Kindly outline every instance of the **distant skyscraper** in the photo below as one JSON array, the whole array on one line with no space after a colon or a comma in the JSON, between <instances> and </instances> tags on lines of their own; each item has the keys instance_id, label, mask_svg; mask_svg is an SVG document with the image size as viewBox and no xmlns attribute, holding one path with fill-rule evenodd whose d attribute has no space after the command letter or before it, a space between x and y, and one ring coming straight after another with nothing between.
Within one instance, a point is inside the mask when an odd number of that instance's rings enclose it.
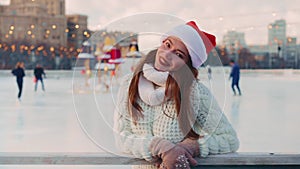
<instances>
[{"instance_id":1,"label":"distant skyscraper","mask_svg":"<svg viewBox=\"0 0 300 169\"><path fill-rule=\"evenodd\" d=\"M269 24L268 29L268 39L269 53L272 54L276 54L280 55L277 57L281 58L285 56L286 46L286 38L287 40L286 33L286 21L284 20L277 20L273 23Z\"/></svg>"},{"instance_id":2,"label":"distant skyscraper","mask_svg":"<svg viewBox=\"0 0 300 169\"><path fill-rule=\"evenodd\" d=\"M286 60L286 21L282 19L283 20L276 20L275 22L268 25L268 38L269 58L269 67L272 68L283 68L284 66L284 60Z\"/></svg>"},{"instance_id":3,"label":"distant skyscraper","mask_svg":"<svg viewBox=\"0 0 300 169\"><path fill-rule=\"evenodd\" d=\"M233 47L231 46L243 47L245 48L246 46L245 37L243 32L229 31L228 30L227 34L224 35L223 40L224 45L228 48Z\"/></svg>"},{"instance_id":4,"label":"distant skyscraper","mask_svg":"<svg viewBox=\"0 0 300 169\"><path fill-rule=\"evenodd\" d=\"M287 39L286 50L286 54L285 67L288 68L297 68L298 63L298 59L297 42L297 38L295 37L288 37Z\"/></svg>"},{"instance_id":5,"label":"distant skyscraper","mask_svg":"<svg viewBox=\"0 0 300 169\"><path fill-rule=\"evenodd\" d=\"M227 34L224 35L223 39L223 43L231 56L233 59L238 60L238 51L243 48L244 48L248 47L246 45L244 33L240 32L232 31L228 31Z\"/></svg>"}]
</instances>

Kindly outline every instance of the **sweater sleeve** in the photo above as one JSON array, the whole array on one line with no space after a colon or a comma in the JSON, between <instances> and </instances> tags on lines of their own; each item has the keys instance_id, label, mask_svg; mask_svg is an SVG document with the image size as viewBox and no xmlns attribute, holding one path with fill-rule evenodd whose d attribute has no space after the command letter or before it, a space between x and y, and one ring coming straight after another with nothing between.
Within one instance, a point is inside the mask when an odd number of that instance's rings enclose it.
<instances>
[{"instance_id":1,"label":"sweater sleeve","mask_svg":"<svg viewBox=\"0 0 300 169\"><path fill-rule=\"evenodd\" d=\"M194 126L194 130L203 137L199 138L200 152L200 156L205 157L209 154L217 154L235 152L239 147L239 141L236 133L224 113L223 113L216 100L208 89L204 85L197 81L195 88L194 93L192 93L192 105L194 110L196 114L196 122Z\"/></svg>"},{"instance_id":2,"label":"sweater sleeve","mask_svg":"<svg viewBox=\"0 0 300 169\"><path fill-rule=\"evenodd\" d=\"M116 104L116 108L114 114L114 124L115 138L117 146L122 152L132 155L136 158L144 159L148 161L152 161L152 156L150 150L149 151L150 144L154 137L153 136L150 131L148 132L143 132L142 130L150 130L149 123L138 122L137 128L133 128L134 125L129 114L127 106L128 102L128 89L131 77L127 76L129 77L125 77L119 88L118 97Z\"/></svg>"}]
</instances>

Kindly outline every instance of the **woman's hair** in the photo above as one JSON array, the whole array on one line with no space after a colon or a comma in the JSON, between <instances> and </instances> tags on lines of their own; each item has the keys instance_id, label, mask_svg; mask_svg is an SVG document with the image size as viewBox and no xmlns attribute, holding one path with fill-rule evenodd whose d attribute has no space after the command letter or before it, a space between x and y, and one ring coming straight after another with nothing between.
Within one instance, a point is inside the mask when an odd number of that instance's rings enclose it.
<instances>
[{"instance_id":1,"label":"woman's hair","mask_svg":"<svg viewBox=\"0 0 300 169\"><path fill-rule=\"evenodd\" d=\"M166 95L174 99L175 102L175 106L180 127L183 133L186 137L195 138L195 139L200 136L192 130L192 126L195 121L195 114L192 109L190 101L191 86L194 80L198 75L198 70L192 66L192 62L189 56L189 61L181 68L175 72L170 72L166 84L165 96ZM147 56L142 59L137 66L134 72L134 74L129 87L128 93L129 99L128 106L128 110L133 120L136 125L139 118L143 118L142 108L137 101L139 97L138 88L138 84L140 75L142 75L143 71L143 65L146 63L150 63L154 64L157 50L153 50L148 53Z\"/></svg>"}]
</instances>

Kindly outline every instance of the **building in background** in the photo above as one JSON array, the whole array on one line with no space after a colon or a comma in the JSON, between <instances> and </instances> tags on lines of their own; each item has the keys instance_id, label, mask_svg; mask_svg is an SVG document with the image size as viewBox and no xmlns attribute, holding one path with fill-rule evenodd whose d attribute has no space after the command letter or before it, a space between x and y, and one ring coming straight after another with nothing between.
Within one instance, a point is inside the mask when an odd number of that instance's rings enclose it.
<instances>
[{"instance_id":1,"label":"building in background","mask_svg":"<svg viewBox=\"0 0 300 169\"><path fill-rule=\"evenodd\" d=\"M90 38L92 33L87 27L88 23L87 22L88 17L85 15L73 14L75 15L68 15L67 18L67 27L66 31L68 44L68 47L76 48L80 48L84 41L85 41Z\"/></svg>"},{"instance_id":2,"label":"building in background","mask_svg":"<svg viewBox=\"0 0 300 169\"><path fill-rule=\"evenodd\" d=\"M38 15L45 14L43 15L60 16L64 16L65 14L65 0L36 0L38 1L32 0L11 0L9 5L6 11L7 14L16 15L28 15L30 16L40 14Z\"/></svg>"},{"instance_id":3,"label":"building in background","mask_svg":"<svg viewBox=\"0 0 300 169\"><path fill-rule=\"evenodd\" d=\"M24 61L27 67L31 67L35 62L42 62L51 66L45 68L68 69L71 67L69 61L76 57L81 50L83 42L88 41L92 44L91 48L95 56L99 56L106 52L102 49L105 44L105 39L112 39L114 42L113 47L120 48L122 55L128 53L130 45L134 40L137 44L138 34L131 32L127 32L100 30L94 31L88 30L88 16L79 14L66 15L65 10L65 0L11 0L9 5L0 5L0 54L2 57L0 61L0 68L6 69L11 67L19 60ZM268 25L268 44L247 46L244 33L236 31L229 31L224 35L222 43L217 46L208 56L207 64L214 65L227 65L230 59L234 59L240 64L241 68L300 68L299 58L300 56L299 45L297 45L297 38L287 36L286 21L282 19L273 22ZM54 59L56 63L52 63Z\"/></svg>"},{"instance_id":4,"label":"building in background","mask_svg":"<svg viewBox=\"0 0 300 169\"><path fill-rule=\"evenodd\" d=\"M269 68L269 47L266 45L249 45L248 47L250 51L254 57L255 62L256 64L256 68L260 69L264 69Z\"/></svg>"},{"instance_id":5,"label":"building in background","mask_svg":"<svg viewBox=\"0 0 300 169\"><path fill-rule=\"evenodd\" d=\"M269 62L269 67L272 68L283 68L284 66L284 62L286 55L286 38L287 40L286 33L286 21L284 20L276 20L275 22L268 25L268 43L270 59Z\"/></svg>"},{"instance_id":6,"label":"building in background","mask_svg":"<svg viewBox=\"0 0 300 169\"><path fill-rule=\"evenodd\" d=\"M71 15L69 16L65 14L65 0L11 0L9 5L0 5L0 69L9 69L13 67L17 61L24 61L26 68L33 68L38 63L43 65L47 69L71 69L81 48L81 43L91 36L91 32L87 28L87 16L83 15Z\"/></svg>"},{"instance_id":7,"label":"building in background","mask_svg":"<svg viewBox=\"0 0 300 169\"><path fill-rule=\"evenodd\" d=\"M30 0L11 0L10 4L6 6L1 6L0 15L0 32L1 42L12 44L13 43L25 43L30 45L34 45L47 44L54 47L67 45L67 37L65 31L67 27L67 18L65 14L65 0L40 0L36 1Z\"/></svg>"},{"instance_id":8,"label":"building in background","mask_svg":"<svg viewBox=\"0 0 300 169\"><path fill-rule=\"evenodd\" d=\"M275 22L268 25L268 39L269 53L277 53L279 48L277 47L280 47L280 52L282 51L279 56L280 57L284 57L284 52L283 52L285 49L287 36L286 35L286 21L284 20L276 20Z\"/></svg>"},{"instance_id":9,"label":"building in background","mask_svg":"<svg viewBox=\"0 0 300 169\"><path fill-rule=\"evenodd\" d=\"M296 41L297 43L297 38L295 37L288 37L286 43L286 47L285 64L285 68L297 68L298 66L299 59L298 56L297 45Z\"/></svg>"},{"instance_id":10,"label":"building in background","mask_svg":"<svg viewBox=\"0 0 300 169\"><path fill-rule=\"evenodd\" d=\"M223 37L223 44L228 51L229 54L231 59L238 61L239 51L244 48L247 48L247 45L246 45L244 33L235 31L228 31Z\"/></svg>"},{"instance_id":11,"label":"building in background","mask_svg":"<svg viewBox=\"0 0 300 169\"><path fill-rule=\"evenodd\" d=\"M270 69L289 68L299 68L299 54L296 37L287 37L287 25L285 20L281 19L273 22L268 25L268 44L264 45L255 45L247 46L245 42L244 33L239 32L235 31L230 31L225 34L223 38L223 42L222 46L224 46L220 53L224 53L226 50L229 58L232 59L237 60L241 67L242 68L266 68Z\"/></svg>"}]
</instances>

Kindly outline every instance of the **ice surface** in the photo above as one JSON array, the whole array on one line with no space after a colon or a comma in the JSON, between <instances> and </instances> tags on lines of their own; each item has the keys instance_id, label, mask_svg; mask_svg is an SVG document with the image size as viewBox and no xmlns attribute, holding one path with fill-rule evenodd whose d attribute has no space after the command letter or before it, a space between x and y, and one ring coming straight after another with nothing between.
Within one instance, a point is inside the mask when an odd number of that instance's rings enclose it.
<instances>
[{"instance_id":1,"label":"ice surface","mask_svg":"<svg viewBox=\"0 0 300 169\"><path fill-rule=\"evenodd\" d=\"M66 71L46 71L48 77L45 81L46 92L42 92L40 84L36 93L34 89L31 70L27 70L24 85L23 95L21 101L17 101L17 86L14 78L9 71L0 71L0 152L98 152L107 151L115 153L117 150L114 145L113 131L111 127L113 123L113 112L119 80L118 78L110 79L109 74L105 77L103 73L100 84L95 73L89 81L90 87L85 86L85 77L78 72ZM213 68L212 80L208 81L205 70L201 71L200 79L210 88L230 121L236 130L240 139L240 152L269 152L300 153L299 143L300 137L300 107L299 103L300 97L300 72L295 70L259 71L243 70L240 85L243 96L233 96L228 78L229 69ZM92 167L76 166L70 168L94 168ZM10 165L2 168L12 168ZM68 165L62 168L69 168Z\"/></svg>"}]
</instances>

